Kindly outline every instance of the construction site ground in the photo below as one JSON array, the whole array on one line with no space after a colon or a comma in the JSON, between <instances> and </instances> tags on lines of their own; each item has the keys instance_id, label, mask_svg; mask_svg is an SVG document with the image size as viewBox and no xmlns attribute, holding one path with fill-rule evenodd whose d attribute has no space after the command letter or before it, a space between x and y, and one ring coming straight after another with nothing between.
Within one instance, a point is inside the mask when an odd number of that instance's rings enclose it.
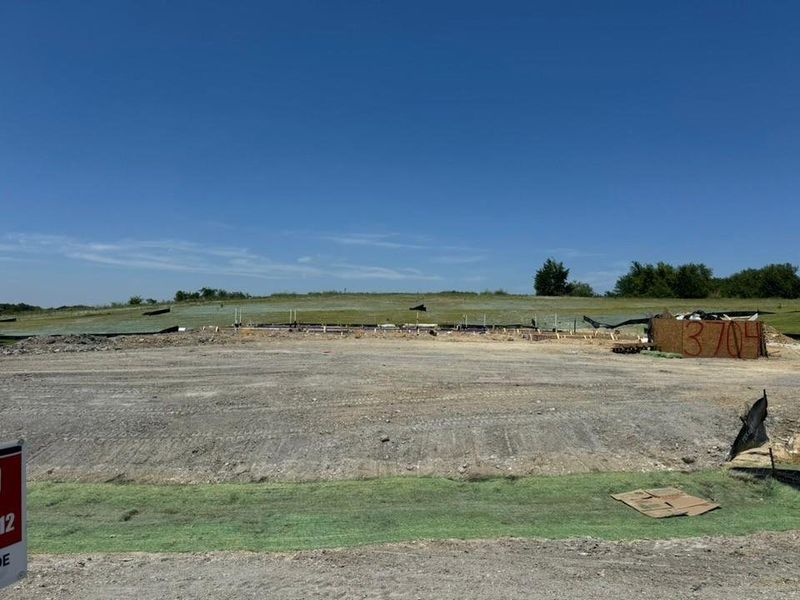
<instances>
[{"instance_id":1,"label":"construction site ground","mask_svg":"<svg viewBox=\"0 0 800 600\"><path fill-rule=\"evenodd\" d=\"M49 555L33 557L30 576L6 594L15 600L41 599L128 600L155 598L212 600L217 598L302 600L310 598L429 599L487 599L492 600L565 599L593 599L597 598L671 600L689 598L728 600L733 597L752 599L800 598L800 537L796 532L728 538L701 538L662 541L608 542L587 539L555 541L521 540L415 542L341 550L324 550L284 554L234 553L175 554Z\"/></svg>"},{"instance_id":2,"label":"construction site ground","mask_svg":"<svg viewBox=\"0 0 800 600\"><path fill-rule=\"evenodd\" d=\"M3 439L25 438L29 443L29 481L177 483L352 479L400 475L439 475L453 477L717 468L739 427L739 414L767 388L770 399L769 432L779 442L800 430L800 345L769 344L773 358L750 361L715 359L669 359L651 355L617 355L608 339L527 340L507 335L314 335L255 332L192 333L134 338L33 339L6 349L0 359L0 395L4 402ZM724 598L736 592L743 597L800 598L800 548L796 532L745 537L620 543L587 540L543 541L427 542L281 555L237 553L185 554L40 555L32 557L29 577L8 593L8 598L295 598L316 597L413 598L565 598L564 581L569 581L569 597Z\"/></svg>"},{"instance_id":3,"label":"construction site ground","mask_svg":"<svg viewBox=\"0 0 800 600\"><path fill-rule=\"evenodd\" d=\"M516 475L715 467L720 464L739 425L738 415L767 388L770 400L769 429L774 438L787 438L800 427L800 350L785 344L778 357L753 361L713 359L666 359L655 356L617 355L609 351L610 340L568 340L535 342L467 336L445 338L426 336L347 337L255 334L172 335L166 348L158 337L111 340L117 346L103 352L66 352L32 353L0 357L0 395L4 400L3 438L29 440L29 478L34 481L131 481L143 483L347 479L407 474L457 476L504 474Z\"/></svg>"}]
</instances>

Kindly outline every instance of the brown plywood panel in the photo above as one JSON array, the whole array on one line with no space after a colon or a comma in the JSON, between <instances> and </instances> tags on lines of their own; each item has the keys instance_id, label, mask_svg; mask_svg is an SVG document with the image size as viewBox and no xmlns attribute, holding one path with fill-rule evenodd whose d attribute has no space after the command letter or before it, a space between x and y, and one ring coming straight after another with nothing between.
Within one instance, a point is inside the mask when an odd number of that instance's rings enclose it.
<instances>
[{"instance_id":1,"label":"brown plywood panel","mask_svg":"<svg viewBox=\"0 0 800 600\"><path fill-rule=\"evenodd\" d=\"M681 322L683 326L683 355L692 357L747 358L751 359L758 358L761 354L762 323L746 321L697 321L687 320Z\"/></svg>"},{"instance_id":2,"label":"brown plywood panel","mask_svg":"<svg viewBox=\"0 0 800 600\"><path fill-rule=\"evenodd\" d=\"M652 334L654 343L659 351L683 354L683 329L682 322L674 319L660 318L653 319Z\"/></svg>"},{"instance_id":3,"label":"brown plywood panel","mask_svg":"<svg viewBox=\"0 0 800 600\"><path fill-rule=\"evenodd\" d=\"M656 318L653 322L652 333L655 346L661 351L679 353L689 357L709 357L754 359L764 355L762 342L763 336L763 325L760 321L696 320L683 320Z\"/></svg>"}]
</instances>

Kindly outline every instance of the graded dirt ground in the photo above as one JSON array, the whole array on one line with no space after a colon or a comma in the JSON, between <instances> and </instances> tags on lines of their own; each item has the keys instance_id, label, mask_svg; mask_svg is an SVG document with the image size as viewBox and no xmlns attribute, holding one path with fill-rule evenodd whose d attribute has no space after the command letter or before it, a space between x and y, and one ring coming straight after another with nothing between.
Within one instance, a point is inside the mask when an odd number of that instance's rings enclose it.
<instances>
[{"instance_id":1,"label":"graded dirt ground","mask_svg":"<svg viewBox=\"0 0 800 600\"><path fill-rule=\"evenodd\" d=\"M161 598L202 600L219 598L300 600L305 598L436 599L592 599L597 598L671 600L687 598L719 599L742 598L787 599L800 597L800 535L791 532L728 538L705 538L617 543L584 539L557 541L523 540L417 542L350 549L277 554L236 553L172 554L39 555L32 558L29 577L2 595L10 600L40 599L137 600Z\"/></svg>"},{"instance_id":2,"label":"graded dirt ground","mask_svg":"<svg viewBox=\"0 0 800 600\"><path fill-rule=\"evenodd\" d=\"M0 391L5 411L1 432L3 439L25 438L29 444L30 480L167 482L290 481L428 474L468 477L607 471L707 468L719 465L739 427L738 414L766 388L770 399L769 431L779 440L796 432L800 423L800 353L797 346L783 345L779 357L754 361L715 359L669 359L611 354L607 342L572 340L545 342L494 340L480 336L344 337L317 335L220 335L173 336L167 342L146 338L118 338L103 351L34 353L0 356Z\"/></svg>"}]
</instances>

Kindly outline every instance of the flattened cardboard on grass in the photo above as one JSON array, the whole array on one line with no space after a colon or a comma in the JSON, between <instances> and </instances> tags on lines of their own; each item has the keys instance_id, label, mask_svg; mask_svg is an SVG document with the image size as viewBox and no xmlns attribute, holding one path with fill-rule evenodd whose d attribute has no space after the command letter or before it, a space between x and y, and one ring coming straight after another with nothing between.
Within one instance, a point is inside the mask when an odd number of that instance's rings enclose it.
<instances>
[{"instance_id":1,"label":"flattened cardboard on grass","mask_svg":"<svg viewBox=\"0 0 800 600\"><path fill-rule=\"evenodd\" d=\"M668 487L643 490L641 489L619 494L612 494L611 497L626 504L645 515L655 518L661 518L681 516L695 516L700 515L720 507L720 506L698 497L690 496L678 488Z\"/></svg>"}]
</instances>

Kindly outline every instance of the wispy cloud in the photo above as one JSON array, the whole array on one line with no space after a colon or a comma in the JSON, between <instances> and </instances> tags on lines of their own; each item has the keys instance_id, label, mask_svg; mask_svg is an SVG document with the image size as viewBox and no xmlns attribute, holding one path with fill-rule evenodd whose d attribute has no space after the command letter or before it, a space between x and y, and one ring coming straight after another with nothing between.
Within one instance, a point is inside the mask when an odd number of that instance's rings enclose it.
<instances>
[{"instance_id":1,"label":"wispy cloud","mask_svg":"<svg viewBox=\"0 0 800 600\"><path fill-rule=\"evenodd\" d=\"M28 262L32 259L28 258L19 257L11 256L6 256L0 255L0 262Z\"/></svg>"},{"instance_id":2,"label":"wispy cloud","mask_svg":"<svg viewBox=\"0 0 800 600\"><path fill-rule=\"evenodd\" d=\"M350 233L352 234L332 235L324 235L320 236L321 239L343 245L367 246L392 249L407 249L416 250L431 249L430 245L418 243L412 243L398 240L398 234L382 234Z\"/></svg>"},{"instance_id":3,"label":"wispy cloud","mask_svg":"<svg viewBox=\"0 0 800 600\"><path fill-rule=\"evenodd\" d=\"M457 255L443 255L432 258L430 262L445 265L456 265L471 264L481 262L488 258L484 255L465 255L461 256Z\"/></svg>"},{"instance_id":4,"label":"wispy cloud","mask_svg":"<svg viewBox=\"0 0 800 600\"><path fill-rule=\"evenodd\" d=\"M541 250L551 256L558 258L587 258L604 256L602 255L604 254L595 252L583 250L582 249L567 247L560 247L556 248L552 248Z\"/></svg>"},{"instance_id":5,"label":"wispy cloud","mask_svg":"<svg viewBox=\"0 0 800 600\"><path fill-rule=\"evenodd\" d=\"M376 279L399 280L421 280L434 281L442 279L437 275L427 275L418 269L410 268L395 269L391 268L343 263L337 263L332 266L340 272L342 278L353 279Z\"/></svg>"},{"instance_id":6,"label":"wispy cloud","mask_svg":"<svg viewBox=\"0 0 800 600\"><path fill-rule=\"evenodd\" d=\"M448 253L431 259L433 263L448 265L468 264L485 260L484 250L470 246L445 244L439 243L427 236L409 236L399 233L393 232L391 233L374 233L316 234L312 236L317 239L345 246L361 246L377 248Z\"/></svg>"},{"instance_id":7,"label":"wispy cloud","mask_svg":"<svg viewBox=\"0 0 800 600\"><path fill-rule=\"evenodd\" d=\"M182 240L123 240L116 242L85 241L69 237L38 234L7 234L0 245L0 260L15 260L25 257L53 258L60 257L84 262L121 268L252 277L266 279L280 279L318 277L333 277L341 279L435 280L438 276L425 273L415 269L400 269L377 265L365 265L342 262L327 264L307 256L301 257L294 262L281 262L240 247L226 246L210 246Z\"/></svg>"}]
</instances>

